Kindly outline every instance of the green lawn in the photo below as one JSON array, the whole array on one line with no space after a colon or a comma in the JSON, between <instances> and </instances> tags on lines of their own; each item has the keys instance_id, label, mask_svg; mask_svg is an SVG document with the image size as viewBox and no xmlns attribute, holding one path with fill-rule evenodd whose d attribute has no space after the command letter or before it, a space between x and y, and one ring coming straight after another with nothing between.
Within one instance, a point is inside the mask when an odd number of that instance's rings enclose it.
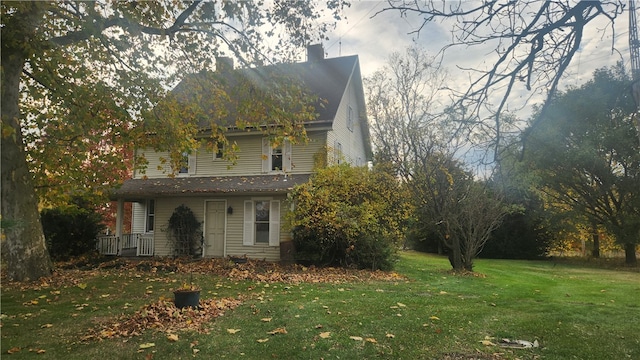
<instances>
[{"instance_id":1,"label":"green lawn","mask_svg":"<svg viewBox=\"0 0 640 360\"><path fill-rule=\"evenodd\" d=\"M168 333L158 329L147 329L141 336L82 340L92 329L126 319L144 306L172 296L170 289L189 278L188 274L161 269L66 270L64 278L55 277L37 285L22 286L2 283L1 356L9 358L94 359L162 359L219 358L240 359L636 359L640 359L640 273L636 271L618 271L551 262L476 260L476 272L482 276L457 276L450 274L448 260L437 256L408 252L402 255L395 271L407 278L382 281L318 282L293 283L234 280L224 276L200 273L193 275L194 281L203 286L202 298L244 297L243 304L208 323L201 332L187 330ZM483 340L496 344L503 338L538 341L540 347L532 349L509 349L483 344Z\"/></svg>"}]
</instances>

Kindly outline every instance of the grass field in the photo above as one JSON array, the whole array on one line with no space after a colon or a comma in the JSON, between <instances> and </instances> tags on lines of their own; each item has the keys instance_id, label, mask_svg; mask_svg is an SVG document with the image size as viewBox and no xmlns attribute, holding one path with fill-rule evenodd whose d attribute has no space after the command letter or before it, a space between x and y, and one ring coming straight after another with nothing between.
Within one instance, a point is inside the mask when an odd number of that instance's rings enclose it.
<instances>
[{"instance_id":1,"label":"grass field","mask_svg":"<svg viewBox=\"0 0 640 360\"><path fill-rule=\"evenodd\" d=\"M349 275L332 278L329 271L305 271L305 282L266 280L249 276L245 279L202 271L190 274L163 267L130 267L59 271L59 275L35 284L2 284L1 356L13 359L29 358L68 359L243 359L640 359L640 274L637 269L615 270L559 262L476 260L476 276L450 274L447 258L410 252L402 253L395 274L368 279ZM172 298L171 288L192 277L202 288L202 299L241 299L242 305L198 326L198 318L187 313L172 313L182 331L170 326L152 326L159 313L171 306L148 306ZM143 319L148 328L136 336L118 336L118 329L134 318ZM540 347L529 349L504 348L497 345L502 338L537 341ZM91 338L107 327L115 332ZM240 274L229 264L230 273Z\"/></svg>"}]
</instances>

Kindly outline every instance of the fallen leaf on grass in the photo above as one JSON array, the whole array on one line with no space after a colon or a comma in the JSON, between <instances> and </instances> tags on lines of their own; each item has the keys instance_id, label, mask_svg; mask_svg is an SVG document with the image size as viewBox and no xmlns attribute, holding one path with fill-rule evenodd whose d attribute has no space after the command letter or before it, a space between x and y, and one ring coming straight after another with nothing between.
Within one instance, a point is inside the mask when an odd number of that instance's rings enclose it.
<instances>
[{"instance_id":1,"label":"fallen leaf on grass","mask_svg":"<svg viewBox=\"0 0 640 360\"><path fill-rule=\"evenodd\" d=\"M397 305L400 307L406 307L406 305L402 303L398 302Z\"/></svg>"},{"instance_id":2,"label":"fallen leaf on grass","mask_svg":"<svg viewBox=\"0 0 640 360\"><path fill-rule=\"evenodd\" d=\"M326 339L330 337L331 336L331 332L323 332L319 334L320 338Z\"/></svg>"},{"instance_id":3,"label":"fallen leaf on grass","mask_svg":"<svg viewBox=\"0 0 640 360\"><path fill-rule=\"evenodd\" d=\"M282 327L281 328L277 328L267 333L271 335L282 334L287 334L287 332L286 328Z\"/></svg>"},{"instance_id":4,"label":"fallen leaf on grass","mask_svg":"<svg viewBox=\"0 0 640 360\"><path fill-rule=\"evenodd\" d=\"M441 319L436 316L430 316L429 319L432 320L439 320Z\"/></svg>"},{"instance_id":5,"label":"fallen leaf on grass","mask_svg":"<svg viewBox=\"0 0 640 360\"><path fill-rule=\"evenodd\" d=\"M366 338L365 341L371 343L377 343L377 340L374 338Z\"/></svg>"},{"instance_id":6,"label":"fallen leaf on grass","mask_svg":"<svg viewBox=\"0 0 640 360\"><path fill-rule=\"evenodd\" d=\"M362 337L356 336L350 336L350 339L357 341L362 341L363 339Z\"/></svg>"},{"instance_id":7,"label":"fallen leaf on grass","mask_svg":"<svg viewBox=\"0 0 640 360\"><path fill-rule=\"evenodd\" d=\"M139 349L147 349L153 347L155 347L155 343L144 343L139 345Z\"/></svg>"},{"instance_id":8,"label":"fallen leaf on grass","mask_svg":"<svg viewBox=\"0 0 640 360\"><path fill-rule=\"evenodd\" d=\"M53 324L47 323L49 324L44 324L40 327L43 328L49 328L53 327Z\"/></svg>"},{"instance_id":9,"label":"fallen leaf on grass","mask_svg":"<svg viewBox=\"0 0 640 360\"><path fill-rule=\"evenodd\" d=\"M395 338L395 335L393 334L387 333L385 336L388 338Z\"/></svg>"},{"instance_id":10,"label":"fallen leaf on grass","mask_svg":"<svg viewBox=\"0 0 640 360\"><path fill-rule=\"evenodd\" d=\"M177 334L168 334L167 337L168 340L172 342L176 342L180 339L179 338Z\"/></svg>"},{"instance_id":11,"label":"fallen leaf on grass","mask_svg":"<svg viewBox=\"0 0 640 360\"><path fill-rule=\"evenodd\" d=\"M495 346L497 345L489 340L482 340L479 342L485 346Z\"/></svg>"},{"instance_id":12,"label":"fallen leaf on grass","mask_svg":"<svg viewBox=\"0 0 640 360\"><path fill-rule=\"evenodd\" d=\"M231 334L234 334L242 330L238 329L227 329L227 332Z\"/></svg>"},{"instance_id":13,"label":"fallen leaf on grass","mask_svg":"<svg viewBox=\"0 0 640 360\"><path fill-rule=\"evenodd\" d=\"M87 288L87 284L85 283L79 283L78 285L77 283L77 287L83 290Z\"/></svg>"},{"instance_id":14,"label":"fallen leaf on grass","mask_svg":"<svg viewBox=\"0 0 640 360\"><path fill-rule=\"evenodd\" d=\"M261 321L264 322L269 322L273 319L271 318L262 318Z\"/></svg>"},{"instance_id":15,"label":"fallen leaf on grass","mask_svg":"<svg viewBox=\"0 0 640 360\"><path fill-rule=\"evenodd\" d=\"M267 338L263 338L265 339L259 339L256 341L260 343L264 343L270 340Z\"/></svg>"},{"instance_id":16,"label":"fallen leaf on grass","mask_svg":"<svg viewBox=\"0 0 640 360\"><path fill-rule=\"evenodd\" d=\"M17 353L21 351L21 348L17 347L14 347L8 350L7 351L8 354L12 354Z\"/></svg>"}]
</instances>

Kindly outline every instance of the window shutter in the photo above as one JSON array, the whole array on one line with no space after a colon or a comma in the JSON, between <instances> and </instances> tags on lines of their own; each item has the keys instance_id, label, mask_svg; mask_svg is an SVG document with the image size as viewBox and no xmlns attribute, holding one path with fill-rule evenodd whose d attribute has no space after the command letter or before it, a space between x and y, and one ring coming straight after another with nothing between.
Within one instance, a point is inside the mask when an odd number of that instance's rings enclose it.
<instances>
[{"instance_id":1,"label":"window shutter","mask_svg":"<svg viewBox=\"0 0 640 360\"><path fill-rule=\"evenodd\" d=\"M283 168L284 172L291 171L291 166L292 162L291 159L292 145L290 141L286 140L285 140L283 144Z\"/></svg>"},{"instance_id":2,"label":"window shutter","mask_svg":"<svg viewBox=\"0 0 640 360\"><path fill-rule=\"evenodd\" d=\"M243 238L243 245L248 246L252 246L254 243L254 228L253 201L247 199L244 203L244 215Z\"/></svg>"},{"instance_id":3,"label":"window shutter","mask_svg":"<svg viewBox=\"0 0 640 360\"><path fill-rule=\"evenodd\" d=\"M194 153L195 154L190 154L188 157L188 174L193 175L196 173L196 154Z\"/></svg>"},{"instance_id":4,"label":"window shutter","mask_svg":"<svg viewBox=\"0 0 640 360\"><path fill-rule=\"evenodd\" d=\"M280 201L276 200L272 200L270 203L270 208L269 231L269 246L279 246L280 242Z\"/></svg>"},{"instance_id":5,"label":"window shutter","mask_svg":"<svg viewBox=\"0 0 640 360\"><path fill-rule=\"evenodd\" d=\"M270 170L270 162L271 158L270 143L269 139L265 137L266 138L262 138L262 172L267 174Z\"/></svg>"}]
</instances>

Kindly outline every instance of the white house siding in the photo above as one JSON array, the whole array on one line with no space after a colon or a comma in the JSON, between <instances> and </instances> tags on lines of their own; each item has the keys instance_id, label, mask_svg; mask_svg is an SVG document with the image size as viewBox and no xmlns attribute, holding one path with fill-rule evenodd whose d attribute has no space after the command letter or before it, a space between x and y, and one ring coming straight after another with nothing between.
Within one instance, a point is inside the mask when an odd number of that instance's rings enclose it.
<instances>
[{"instance_id":1,"label":"white house siding","mask_svg":"<svg viewBox=\"0 0 640 360\"><path fill-rule=\"evenodd\" d=\"M280 235L280 243L291 240L290 233L283 230L282 228L285 223L285 216L287 207L285 196L261 196L257 197L246 196L236 197L227 198L227 204L233 208L233 214L227 216L226 251L226 255L231 256L242 256L246 255L250 258L263 259L270 261L280 261L280 248L263 244L248 246L243 245L244 201L259 198L268 198L274 200L280 200L281 204L280 221L281 226Z\"/></svg>"},{"instance_id":2,"label":"white house siding","mask_svg":"<svg viewBox=\"0 0 640 360\"><path fill-rule=\"evenodd\" d=\"M214 153L203 149L196 153L195 172L191 171L190 176L249 176L262 174L262 135L240 135L230 137L230 141L235 141L239 148L235 165L221 159L214 159ZM321 150L326 143L324 131L309 132L309 140L307 144L297 144L292 146L292 167L288 173L295 174L308 173L312 172L314 155ZM138 154L143 154L149 163L145 173L136 172L135 178L141 178L145 176L149 178L158 178L167 177L171 172L170 164L161 164L160 157L168 158L168 154L164 152L155 152L151 150L139 150Z\"/></svg>"},{"instance_id":3,"label":"white house siding","mask_svg":"<svg viewBox=\"0 0 640 360\"><path fill-rule=\"evenodd\" d=\"M292 167L290 173L295 174L305 174L313 172L315 158L318 153L326 151L326 131L308 132L309 142L306 144L298 144L292 145L291 163Z\"/></svg>"},{"instance_id":4,"label":"white house siding","mask_svg":"<svg viewBox=\"0 0 640 360\"><path fill-rule=\"evenodd\" d=\"M358 166L366 165L366 155L364 141L362 131L362 122L366 119L360 114L364 114L364 109L360 108L358 104L356 91L351 81L344 95L335 117L333 124L332 130L327 133L327 146L331 149L335 149L337 143L341 143L342 156L347 163ZM348 129L347 122L349 106L351 106L353 114L353 131ZM329 159L333 159L333 152L329 152Z\"/></svg>"},{"instance_id":5,"label":"white house siding","mask_svg":"<svg viewBox=\"0 0 640 360\"><path fill-rule=\"evenodd\" d=\"M217 197L178 197L160 198L156 200L156 230L154 231L155 251L155 256L170 256L174 255L172 247L165 230L169 220L175 208L183 204L191 208L199 221L204 221L205 201L216 200L226 200L227 206L232 208L232 214L227 214L225 256L242 256L246 255L251 258L264 259L271 261L280 261L280 248L266 245L243 246L243 237L244 201L259 198L267 198L281 201L280 224L281 222L280 242L291 241L291 234L281 228L285 223L285 217L288 206L286 202L286 196L280 195L278 196L261 196L257 197L247 196Z\"/></svg>"},{"instance_id":6,"label":"white house siding","mask_svg":"<svg viewBox=\"0 0 640 360\"><path fill-rule=\"evenodd\" d=\"M154 235L155 256L170 256L174 255L172 245L168 237L167 228L169 219L177 207L183 204L191 209L199 222L203 222L204 208L204 202L201 198L195 197L181 197L179 198L173 197L156 198L155 228Z\"/></svg>"}]
</instances>

